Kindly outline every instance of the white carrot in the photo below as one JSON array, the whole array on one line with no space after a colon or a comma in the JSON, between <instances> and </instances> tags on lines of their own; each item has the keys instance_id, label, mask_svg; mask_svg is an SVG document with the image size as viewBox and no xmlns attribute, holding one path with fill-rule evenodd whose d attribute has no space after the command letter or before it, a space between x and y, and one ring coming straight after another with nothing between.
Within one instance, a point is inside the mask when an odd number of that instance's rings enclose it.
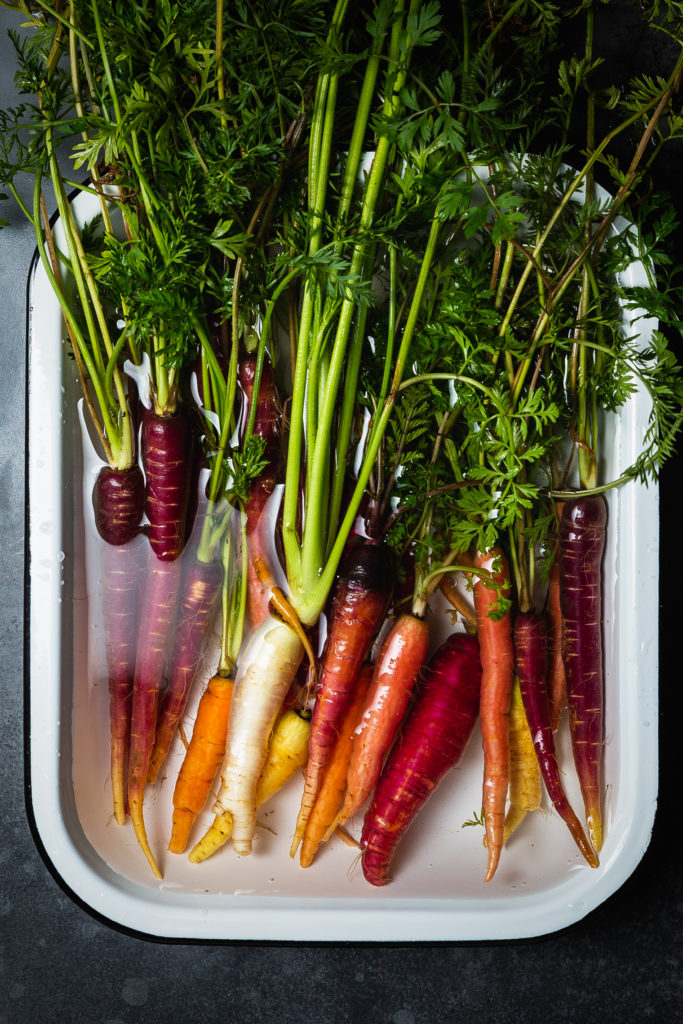
<instances>
[{"instance_id":1,"label":"white carrot","mask_svg":"<svg viewBox=\"0 0 683 1024\"><path fill-rule=\"evenodd\" d=\"M233 846L239 855L250 854L256 821L256 788L266 759L270 737L281 706L303 657L304 650L301 642L291 626L269 615L252 635L243 656L233 692L227 752L221 776L222 787L214 807L214 813L230 812L233 820Z\"/></svg>"}]
</instances>

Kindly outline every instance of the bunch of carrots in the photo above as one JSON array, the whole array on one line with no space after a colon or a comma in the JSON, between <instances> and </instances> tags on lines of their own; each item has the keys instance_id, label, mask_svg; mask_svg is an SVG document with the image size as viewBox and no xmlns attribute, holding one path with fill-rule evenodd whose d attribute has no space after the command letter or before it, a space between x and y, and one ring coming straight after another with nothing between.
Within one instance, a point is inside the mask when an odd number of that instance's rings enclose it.
<instances>
[{"instance_id":1,"label":"bunch of carrots","mask_svg":"<svg viewBox=\"0 0 683 1024\"><path fill-rule=\"evenodd\" d=\"M35 30L32 42L15 38L24 89L35 101L4 114L3 178L35 228L41 262L59 300L102 466L91 498L101 561L88 572L100 578L110 709L112 807L117 826L133 829L154 877L163 877L144 822L150 787L174 786L168 850L200 863L230 841L237 855L250 855L260 806L287 784L302 786L289 852L306 869L334 835L360 849L363 874L372 886L387 883L398 843L441 780L459 764L477 727L482 741L483 880L493 879L508 838L547 797L588 866L596 869L603 840L603 682L601 570L607 524L606 490L651 476L672 447L683 410L681 377L662 335L643 353L625 336L620 315L632 299L618 279L632 249L616 217L638 201L654 147L683 132L680 105L683 52L666 79L632 91L617 126L597 139L593 8L579 2L573 15L585 20L585 50L577 64L552 67L560 32L554 5L463 3L455 21L447 5L426 0L236 5L197 2L189 12L148 1L127 12L106 0L19 5ZM610 482L599 475L601 426L641 382L653 400L651 428L639 461ZM566 708L583 809L570 806L555 745ZM597 194L597 166L615 167L610 143L639 131L609 201ZM586 137L576 172L567 166L571 120L579 98L585 103ZM549 126L537 102L554 73L558 86L555 145L542 149ZM72 187L98 211L92 222L78 222L69 193ZM34 175L33 204L25 205L14 181L21 170ZM59 227L50 225L42 183L48 178L57 199ZM64 169L65 146L88 180L75 186ZM179 735L186 749L175 778L168 755ZM458 623L438 642L449 613ZM214 822L198 835L208 808Z\"/></svg>"}]
</instances>

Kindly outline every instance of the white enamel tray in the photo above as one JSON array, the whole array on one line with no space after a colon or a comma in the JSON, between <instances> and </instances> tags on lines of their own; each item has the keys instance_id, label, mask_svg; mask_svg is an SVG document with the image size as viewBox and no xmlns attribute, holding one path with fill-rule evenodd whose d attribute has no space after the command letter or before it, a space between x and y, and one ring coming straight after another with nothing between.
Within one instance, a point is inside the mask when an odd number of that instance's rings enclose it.
<instances>
[{"instance_id":1,"label":"white enamel tray","mask_svg":"<svg viewBox=\"0 0 683 1024\"><path fill-rule=\"evenodd\" d=\"M306 871L288 853L301 790L299 778L261 810L253 855L240 859L229 846L199 866L165 852L170 830L172 792L183 747L176 741L163 780L148 792L145 811L149 837L165 878L156 883L128 825L118 827L112 819L109 776L107 683L102 671L102 641L98 607L98 575L88 502L82 501L83 482L97 467L89 441L82 442L73 361L65 354L60 310L38 261L29 280L28 506L28 707L31 810L43 852L67 888L88 907L116 925L157 937L215 940L370 941L504 940L543 935L576 923L618 889L636 867L649 843L657 796L658 490L631 485L609 495L609 536L605 559L604 625L606 674L605 839L598 870L585 866L564 824L552 810L530 815L504 850L495 879L484 885L485 856L481 828L464 826L481 804L481 750L476 730L460 766L446 778L403 842L393 862L393 883L379 890L364 882L356 851L334 838ZM647 399L640 394L607 430L605 480L632 461L642 438L648 411ZM568 795L578 812L582 808L566 738L559 749ZM190 839L194 842L214 818L209 808ZM634 263L632 283L641 282L644 270ZM646 334L654 324L641 319L637 327ZM209 655L207 676L215 662Z\"/></svg>"}]
</instances>

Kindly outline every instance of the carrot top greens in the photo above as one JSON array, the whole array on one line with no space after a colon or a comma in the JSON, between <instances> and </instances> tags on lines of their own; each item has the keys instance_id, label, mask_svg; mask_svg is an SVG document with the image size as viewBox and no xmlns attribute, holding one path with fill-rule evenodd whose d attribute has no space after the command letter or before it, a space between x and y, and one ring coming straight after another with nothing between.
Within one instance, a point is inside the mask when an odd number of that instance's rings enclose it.
<instances>
[{"instance_id":1,"label":"carrot top greens","mask_svg":"<svg viewBox=\"0 0 683 1024\"><path fill-rule=\"evenodd\" d=\"M593 492L632 479L649 480L673 448L681 420L681 377L670 342L680 331L681 279L665 248L677 226L670 208L649 194L649 174L662 148L683 135L678 3L639 4L643 33L669 36L670 66L660 75L609 83L595 42L610 5L534 2L440 4L434 0L215 2L114 4L100 0L77 0L63 5L19 3L33 33L13 36L26 103L2 114L1 180L20 201L16 175L28 170L36 181L31 218L43 260L62 302L73 347L106 454L117 465L131 464L133 447L121 366L124 357L147 366L156 411L173 412L194 368L202 402L212 507L241 502L263 465L252 436L256 402L241 440L235 442L238 410L237 363L241 351L257 353L256 395L266 354L286 395L287 450L282 511L282 541L289 599L304 624L313 624L324 605L350 531L365 500L371 502L370 534L385 532L395 551L417 551L416 603L422 607L443 570L472 546L484 550L504 538L523 607L533 604L537 554L550 549L556 522L551 499L571 487ZM652 397L651 420L640 456L612 482L600 474L600 436L604 415L621 407L639 387ZM72 186L98 194L102 211L96 224L83 230L70 217L66 193ZM46 223L42 184L50 178L66 236L58 252ZM660 321L647 346L624 328L624 309L635 327L649 315ZM635 245L648 285L630 286L627 273ZM69 271L77 297L61 280ZM72 181L87 169L89 184Z\"/></svg>"}]
</instances>

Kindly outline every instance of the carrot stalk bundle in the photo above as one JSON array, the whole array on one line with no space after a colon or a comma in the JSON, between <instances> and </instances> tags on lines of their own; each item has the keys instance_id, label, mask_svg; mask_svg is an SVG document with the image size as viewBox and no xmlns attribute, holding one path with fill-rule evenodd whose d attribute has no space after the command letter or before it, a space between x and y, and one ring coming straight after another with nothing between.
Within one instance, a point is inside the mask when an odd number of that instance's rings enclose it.
<instances>
[{"instance_id":1,"label":"carrot stalk bundle","mask_svg":"<svg viewBox=\"0 0 683 1024\"><path fill-rule=\"evenodd\" d=\"M567 681L567 695L574 760L583 798L588 832L595 851L599 853L602 844L601 771L603 739L602 591L601 586L601 565L604 548L607 511L604 498L597 496L572 499L565 504L559 533L561 605L564 622L563 654Z\"/></svg>"},{"instance_id":2,"label":"carrot stalk bundle","mask_svg":"<svg viewBox=\"0 0 683 1024\"><path fill-rule=\"evenodd\" d=\"M353 744L347 779L347 792L342 810L328 830L326 838L337 828L359 811L370 795L380 775L384 760L403 718L428 649L429 627L423 619L405 612L398 617L384 641L375 666L369 694L353 739Z\"/></svg>"},{"instance_id":3,"label":"carrot stalk bundle","mask_svg":"<svg viewBox=\"0 0 683 1024\"><path fill-rule=\"evenodd\" d=\"M480 718L484 758L483 803L488 859L485 881L492 880L498 864L503 843L505 811L509 778L509 726L508 717L514 668L514 653L510 612L497 617L496 609L500 593L507 597L509 590L509 571L505 557L500 549L494 548L487 553L478 553L473 560L474 567L488 572L499 590L481 577L477 577L473 588L482 666Z\"/></svg>"},{"instance_id":4,"label":"carrot stalk bundle","mask_svg":"<svg viewBox=\"0 0 683 1024\"><path fill-rule=\"evenodd\" d=\"M384 547L373 544L357 544L352 546L335 588L331 605L327 637L322 657L311 727L310 751L302 800L290 853L294 855L300 843L319 788L350 704L361 667L367 657L371 644L383 621L389 602L391 577L388 554Z\"/></svg>"},{"instance_id":5,"label":"carrot stalk bundle","mask_svg":"<svg viewBox=\"0 0 683 1024\"><path fill-rule=\"evenodd\" d=\"M251 850L256 818L256 789L267 755L269 742L275 721L304 653L303 646L295 631L285 623L270 616L252 635L242 657L233 695L226 757L222 772L222 786L218 801L221 812L230 811L233 821L233 844L238 854L247 855Z\"/></svg>"},{"instance_id":6,"label":"carrot stalk bundle","mask_svg":"<svg viewBox=\"0 0 683 1024\"><path fill-rule=\"evenodd\" d=\"M310 866L320 846L327 836L329 827L336 817L343 801L354 732L367 696L373 673L372 665L368 663L361 668L351 694L349 704L340 726L340 731L332 751L305 827L301 844L300 863L303 868Z\"/></svg>"},{"instance_id":7,"label":"carrot stalk bundle","mask_svg":"<svg viewBox=\"0 0 683 1024\"><path fill-rule=\"evenodd\" d=\"M255 792L256 807L263 805L283 787L307 761L310 729L310 718L307 713L289 709L277 718L269 745L268 752ZM218 810L214 822L203 837L193 848L189 855L189 860L194 863L202 861L212 855L232 837L233 824L231 812ZM221 794L216 804L220 808Z\"/></svg>"},{"instance_id":8,"label":"carrot stalk bundle","mask_svg":"<svg viewBox=\"0 0 683 1024\"><path fill-rule=\"evenodd\" d=\"M598 867L598 861L567 798L562 785L553 739L549 715L546 678L547 668L547 640L544 616L531 613L525 613L518 616L515 622L514 634L517 670L522 698L542 776L550 799L555 809L566 824L578 848L591 867Z\"/></svg>"},{"instance_id":9,"label":"carrot stalk bundle","mask_svg":"<svg viewBox=\"0 0 683 1024\"><path fill-rule=\"evenodd\" d=\"M219 593L221 581L221 570L218 562L203 562L196 559L184 569L181 585L182 593L179 604L168 685L164 692L158 716L154 741L148 772L148 782L154 783L167 754L186 705L200 662L201 652L210 618Z\"/></svg>"},{"instance_id":10,"label":"carrot stalk bundle","mask_svg":"<svg viewBox=\"0 0 683 1024\"><path fill-rule=\"evenodd\" d=\"M191 739L176 782L173 797L172 833L168 848L170 852L180 854L185 850L190 831L198 814L203 810L225 754L233 684L231 679L216 674L209 681L199 703Z\"/></svg>"},{"instance_id":11,"label":"carrot stalk bundle","mask_svg":"<svg viewBox=\"0 0 683 1024\"><path fill-rule=\"evenodd\" d=\"M446 773L459 762L472 732L478 715L482 672L477 639L470 635L457 633L450 636L433 656L417 699L390 754L365 816L361 841L363 875L369 883L380 887L388 882L390 865L396 846L418 812Z\"/></svg>"}]
</instances>

